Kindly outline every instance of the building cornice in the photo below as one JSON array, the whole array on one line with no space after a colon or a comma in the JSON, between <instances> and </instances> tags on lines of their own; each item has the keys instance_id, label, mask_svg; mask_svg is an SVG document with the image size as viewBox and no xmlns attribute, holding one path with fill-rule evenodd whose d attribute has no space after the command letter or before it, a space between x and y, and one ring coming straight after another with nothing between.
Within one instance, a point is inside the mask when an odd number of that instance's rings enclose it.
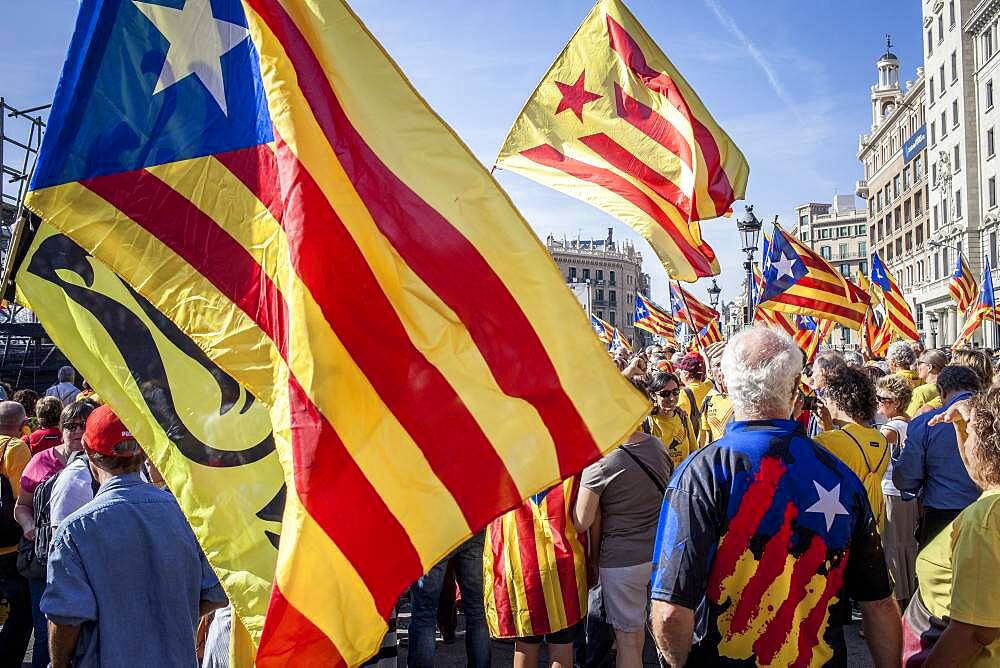
<instances>
[{"instance_id":1,"label":"building cornice","mask_svg":"<svg viewBox=\"0 0 1000 668\"><path fill-rule=\"evenodd\" d=\"M964 31L971 34L978 34L982 28L987 25L1000 14L1000 0L981 0L970 13L969 17L963 28Z\"/></svg>"}]
</instances>

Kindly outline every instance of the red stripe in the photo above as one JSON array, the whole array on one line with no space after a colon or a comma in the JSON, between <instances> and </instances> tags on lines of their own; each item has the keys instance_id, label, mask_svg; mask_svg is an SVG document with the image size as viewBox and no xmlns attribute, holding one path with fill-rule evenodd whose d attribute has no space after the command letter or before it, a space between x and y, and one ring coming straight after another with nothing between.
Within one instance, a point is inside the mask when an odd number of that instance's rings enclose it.
<instances>
[{"instance_id":1,"label":"red stripe","mask_svg":"<svg viewBox=\"0 0 1000 668\"><path fill-rule=\"evenodd\" d=\"M284 211L279 180L277 158L270 145L262 144L215 155L216 159L226 167L260 200L279 224L283 221Z\"/></svg>"},{"instance_id":2,"label":"red stripe","mask_svg":"<svg viewBox=\"0 0 1000 668\"><path fill-rule=\"evenodd\" d=\"M508 470L480 426L440 371L416 348L357 245L322 191L280 137L277 142L278 180L285 191L283 225L288 241L290 259L297 273L321 309L323 316L383 402L419 447L435 473L455 499L470 526L481 527L497 515L497 508L510 508L520 503L520 494ZM351 281L339 280L330 274L330 261L336 259L336 276L350 276ZM233 170L253 165L248 161L226 162ZM244 168L235 175L249 185L250 177ZM455 456L454 442L463 443L462 456ZM493 486L489 494L484 494L484 480ZM477 471L477 476L467 475L470 469ZM379 336L371 335L374 326Z\"/></svg>"},{"instance_id":3,"label":"red stripe","mask_svg":"<svg viewBox=\"0 0 1000 668\"><path fill-rule=\"evenodd\" d=\"M295 481L302 504L323 528L370 587L378 609L386 615L402 588L424 569L406 533L354 461L330 425L325 421L299 386L295 377L290 378L293 451L296 457ZM275 344L287 360L287 307L280 293L249 253L193 204L150 173L141 171L98 177L83 184L157 238L212 283L224 295L244 311ZM370 542L369 535L376 535L393 549L388 551ZM312 489L311 480L321 481L318 493ZM328 496L337 496L336 505L329 502ZM323 457L315 456L322 443Z\"/></svg>"},{"instance_id":4,"label":"red stripe","mask_svg":"<svg viewBox=\"0 0 1000 668\"><path fill-rule=\"evenodd\" d=\"M826 584L822 594L803 622L798 632L798 654L795 661L792 665L792 668L810 666L813 655L812 649L819 641L820 635L820 629L825 618L831 601L840 592L843 582L844 572L849 554L849 550L845 550L838 563L832 567L826 578Z\"/></svg>"},{"instance_id":5,"label":"red stripe","mask_svg":"<svg viewBox=\"0 0 1000 668\"><path fill-rule=\"evenodd\" d=\"M707 167L708 192L714 202L717 215L723 214L733 202L735 197L727 175L721 163L721 154L715 138L705 125L691 112L682 94L670 77L649 67L640 47L626 30L609 15L607 19L610 46L647 88L664 96L688 121L691 125L695 141Z\"/></svg>"},{"instance_id":6,"label":"red stripe","mask_svg":"<svg viewBox=\"0 0 1000 668\"><path fill-rule=\"evenodd\" d=\"M844 300L847 296L844 283L840 281L836 282L825 280L812 274L808 274L794 284L795 287L800 287L812 289L826 293L837 299Z\"/></svg>"},{"instance_id":7,"label":"red stripe","mask_svg":"<svg viewBox=\"0 0 1000 668\"><path fill-rule=\"evenodd\" d=\"M485 549L492 549L493 559L492 579L493 593L498 622L498 631L502 637L516 637L519 633L514 625L513 614L508 587L505 536L503 528L504 516L500 516L492 522L489 529L490 544ZM520 508L517 512L521 512Z\"/></svg>"},{"instance_id":8,"label":"red stripe","mask_svg":"<svg viewBox=\"0 0 1000 668\"><path fill-rule=\"evenodd\" d=\"M602 132L578 138L581 142L618 170L634 178L645 185L675 206L688 221L692 219L691 201L677 185L643 162L639 158Z\"/></svg>"},{"instance_id":9,"label":"red stripe","mask_svg":"<svg viewBox=\"0 0 1000 668\"><path fill-rule=\"evenodd\" d=\"M277 0L247 0L279 41L295 69L301 90L347 176L370 213L379 230L411 268L460 319L486 361L501 390L509 396L523 399L534 407L553 438L562 475L575 474L601 454L581 415L561 385L560 378L536 331L504 283L471 242L382 163L348 119L329 83L326 71L291 18ZM518 230L518 219L507 220ZM501 224L486 219L481 224Z\"/></svg>"},{"instance_id":10,"label":"red stripe","mask_svg":"<svg viewBox=\"0 0 1000 668\"><path fill-rule=\"evenodd\" d=\"M681 132L664 117L651 108L625 93L621 86L618 82L614 82L616 109L619 116L645 135L675 155L691 169L694 169L690 146Z\"/></svg>"},{"instance_id":11,"label":"red stripe","mask_svg":"<svg viewBox=\"0 0 1000 668\"><path fill-rule=\"evenodd\" d=\"M865 314L827 302L819 301L815 298L809 298L800 296L787 291L768 301L775 303L804 307L812 311L818 312L828 316L838 316L847 319L860 325Z\"/></svg>"},{"instance_id":12,"label":"red stripe","mask_svg":"<svg viewBox=\"0 0 1000 668\"><path fill-rule=\"evenodd\" d=\"M567 536L567 515L573 510L568 506L563 482L550 489L544 500L547 510L546 514L551 528L547 533L552 539L552 545L560 587L560 592L568 627L574 624L582 618L579 587L576 575L576 562L571 542L579 542L573 529L573 537Z\"/></svg>"},{"instance_id":13,"label":"red stripe","mask_svg":"<svg viewBox=\"0 0 1000 668\"><path fill-rule=\"evenodd\" d=\"M284 668L290 665L327 666L334 667L347 665L336 648L325 634L291 604L283 595L276 584L272 589L265 622L260 641L260 648L268 648L266 653L258 652L254 664L258 668Z\"/></svg>"},{"instance_id":14,"label":"red stripe","mask_svg":"<svg viewBox=\"0 0 1000 668\"><path fill-rule=\"evenodd\" d=\"M531 635L537 635L551 632L550 623L542 584L534 531L534 518L526 512L515 520L515 525L518 543L518 550L521 566L518 573L514 573L514 577L520 575L525 594L525 605L527 606L531 625Z\"/></svg>"},{"instance_id":15,"label":"red stripe","mask_svg":"<svg viewBox=\"0 0 1000 668\"><path fill-rule=\"evenodd\" d=\"M669 236L688 263L699 277L714 275L709 258L703 251L707 244L702 244L702 250L695 249L659 205L636 185L612 171L570 158L548 144L544 144L522 151L521 155L537 163L563 172L576 178L601 187L634 205L655 221ZM715 254L709 249L712 259Z\"/></svg>"}]
</instances>

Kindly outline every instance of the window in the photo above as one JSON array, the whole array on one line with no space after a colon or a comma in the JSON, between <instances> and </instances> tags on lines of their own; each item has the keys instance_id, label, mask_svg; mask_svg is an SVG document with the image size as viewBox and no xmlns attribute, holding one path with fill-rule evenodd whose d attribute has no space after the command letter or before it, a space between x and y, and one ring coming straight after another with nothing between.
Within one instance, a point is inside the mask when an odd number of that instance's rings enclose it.
<instances>
[{"instance_id":1,"label":"window","mask_svg":"<svg viewBox=\"0 0 1000 668\"><path fill-rule=\"evenodd\" d=\"M838 227L838 237L851 236L851 232L850 227L846 226Z\"/></svg>"},{"instance_id":2,"label":"window","mask_svg":"<svg viewBox=\"0 0 1000 668\"><path fill-rule=\"evenodd\" d=\"M936 124L933 120L930 125L930 138L929 136L931 146L936 145Z\"/></svg>"},{"instance_id":3,"label":"window","mask_svg":"<svg viewBox=\"0 0 1000 668\"><path fill-rule=\"evenodd\" d=\"M616 326L616 312L614 311L610 311L609 313L609 317L608 321L611 326Z\"/></svg>"},{"instance_id":4,"label":"window","mask_svg":"<svg viewBox=\"0 0 1000 668\"><path fill-rule=\"evenodd\" d=\"M988 60L993 54L993 49L992 28L990 28L983 34L982 38L983 60Z\"/></svg>"},{"instance_id":5,"label":"window","mask_svg":"<svg viewBox=\"0 0 1000 668\"><path fill-rule=\"evenodd\" d=\"M951 79L952 83L956 82L958 77L957 70L957 54L954 50L950 55L951 75Z\"/></svg>"},{"instance_id":6,"label":"window","mask_svg":"<svg viewBox=\"0 0 1000 668\"><path fill-rule=\"evenodd\" d=\"M996 177L990 177L988 181L988 205L991 209L997 205L996 190Z\"/></svg>"},{"instance_id":7,"label":"window","mask_svg":"<svg viewBox=\"0 0 1000 668\"><path fill-rule=\"evenodd\" d=\"M946 81L945 72L945 66L943 63L939 68L939 78L940 90L942 94L945 90L945 79Z\"/></svg>"},{"instance_id":8,"label":"window","mask_svg":"<svg viewBox=\"0 0 1000 668\"><path fill-rule=\"evenodd\" d=\"M582 277L584 281L589 281L590 279L590 269L585 267L582 271Z\"/></svg>"},{"instance_id":9,"label":"window","mask_svg":"<svg viewBox=\"0 0 1000 668\"><path fill-rule=\"evenodd\" d=\"M804 241L808 241L809 239L809 229L805 229L800 231L800 238Z\"/></svg>"},{"instance_id":10,"label":"window","mask_svg":"<svg viewBox=\"0 0 1000 668\"><path fill-rule=\"evenodd\" d=\"M866 231L866 226L863 224L856 226L855 233L857 235L864 235Z\"/></svg>"},{"instance_id":11,"label":"window","mask_svg":"<svg viewBox=\"0 0 1000 668\"><path fill-rule=\"evenodd\" d=\"M881 219L879 219L878 224L878 239L880 240L884 237L885 233L884 226L884 221Z\"/></svg>"},{"instance_id":12,"label":"window","mask_svg":"<svg viewBox=\"0 0 1000 668\"><path fill-rule=\"evenodd\" d=\"M568 277L571 282L575 282L577 277L577 271L576 267L568 267Z\"/></svg>"},{"instance_id":13,"label":"window","mask_svg":"<svg viewBox=\"0 0 1000 668\"><path fill-rule=\"evenodd\" d=\"M997 231L991 231L989 239L989 255L991 263L991 266L996 266L997 258Z\"/></svg>"},{"instance_id":14,"label":"window","mask_svg":"<svg viewBox=\"0 0 1000 668\"><path fill-rule=\"evenodd\" d=\"M902 174L903 180L903 191L908 190L911 184L910 177L910 170L908 165L904 170Z\"/></svg>"},{"instance_id":15,"label":"window","mask_svg":"<svg viewBox=\"0 0 1000 668\"><path fill-rule=\"evenodd\" d=\"M956 24L956 18L955 5L954 0L949 0L949 23L950 27L954 27Z\"/></svg>"},{"instance_id":16,"label":"window","mask_svg":"<svg viewBox=\"0 0 1000 668\"><path fill-rule=\"evenodd\" d=\"M993 108L993 83L990 79L986 84L985 89L986 107L987 111Z\"/></svg>"},{"instance_id":17,"label":"window","mask_svg":"<svg viewBox=\"0 0 1000 668\"><path fill-rule=\"evenodd\" d=\"M931 75L928 81L928 95L929 105L933 105L935 98L934 77L935 76Z\"/></svg>"},{"instance_id":18,"label":"window","mask_svg":"<svg viewBox=\"0 0 1000 668\"><path fill-rule=\"evenodd\" d=\"M940 279L939 257L936 252L933 257L933 270L934 280Z\"/></svg>"},{"instance_id":19,"label":"window","mask_svg":"<svg viewBox=\"0 0 1000 668\"><path fill-rule=\"evenodd\" d=\"M897 207L894 212L895 230L898 231L901 227L902 222L901 209L900 207Z\"/></svg>"},{"instance_id":20,"label":"window","mask_svg":"<svg viewBox=\"0 0 1000 668\"><path fill-rule=\"evenodd\" d=\"M851 271L851 265L848 263L843 263L839 265L839 271L842 276L849 278L852 276Z\"/></svg>"},{"instance_id":21,"label":"window","mask_svg":"<svg viewBox=\"0 0 1000 668\"><path fill-rule=\"evenodd\" d=\"M953 150L953 172L957 173L961 168L960 146L956 145Z\"/></svg>"},{"instance_id":22,"label":"window","mask_svg":"<svg viewBox=\"0 0 1000 668\"><path fill-rule=\"evenodd\" d=\"M876 194L877 210L880 212L883 207L883 194L881 188Z\"/></svg>"},{"instance_id":23,"label":"window","mask_svg":"<svg viewBox=\"0 0 1000 668\"><path fill-rule=\"evenodd\" d=\"M831 260L831 246L821 246L820 251L821 257L827 260Z\"/></svg>"},{"instance_id":24,"label":"window","mask_svg":"<svg viewBox=\"0 0 1000 668\"><path fill-rule=\"evenodd\" d=\"M859 241L857 248L858 248L857 253L862 256L866 255L867 249L867 245L865 241Z\"/></svg>"},{"instance_id":25,"label":"window","mask_svg":"<svg viewBox=\"0 0 1000 668\"><path fill-rule=\"evenodd\" d=\"M920 216L922 212L922 192L918 191L913 197L914 215L916 216Z\"/></svg>"},{"instance_id":26,"label":"window","mask_svg":"<svg viewBox=\"0 0 1000 668\"><path fill-rule=\"evenodd\" d=\"M602 311L597 311L597 317L603 319L604 317L604 312Z\"/></svg>"},{"instance_id":27,"label":"window","mask_svg":"<svg viewBox=\"0 0 1000 668\"><path fill-rule=\"evenodd\" d=\"M927 52L928 58L933 52L933 33L932 29L927 29Z\"/></svg>"},{"instance_id":28,"label":"window","mask_svg":"<svg viewBox=\"0 0 1000 668\"><path fill-rule=\"evenodd\" d=\"M615 306L616 304L616 298L617 292L614 290L610 290L609 293L609 301L610 305Z\"/></svg>"},{"instance_id":29,"label":"window","mask_svg":"<svg viewBox=\"0 0 1000 668\"><path fill-rule=\"evenodd\" d=\"M842 259L849 255L849 245L845 243L843 244L839 244L839 257Z\"/></svg>"},{"instance_id":30,"label":"window","mask_svg":"<svg viewBox=\"0 0 1000 668\"><path fill-rule=\"evenodd\" d=\"M957 99L952 101L952 105L953 127L957 127L959 123L959 104Z\"/></svg>"},{"instance_id":31,"label":"window","mask_svg":"<svg viewBox=\"0 0 1000 668\"><path fill-rule=\"evenodd\" d=\"M598 281L602 281L604 280L603 271L602 269L597 269L596 272L596 280Z\"/></svg>"},{"instance_id":32,"label":"window","mask_svg":"<svg viewBox=\"0 0 1000 668\"><path fill-rule=\"evenodd\" d=\"M923 236L923 225L915 227L915 237L916 245L919 246L923 243L924 234Z\"/></svg>"},{"instance_id":33,"label":"window","mask_svg":"<svg viewBox=\"0 0 1000 668\"><path fill-rule=\"evenodd\" d=\"M861 273L867 275L868 271L868 269L867 260L863 260L859 263L858 268L860 272Z\"/></svg>"},{"instance_id":34,"label":"window","mask_svg":"<svg viewBox=\"0 0 1000 668\"><path fill-rule=\"evenodd\" d=\"M906 251L910 251L912 249L912 245L913 237L912 232L906 232L905 238L904 247Z\"/></svg>"},{"instance_id":35,"label":"window","mask_svg":"<svg viewBox=\"0 0 1000 668\"><path fill-rule=\"evenodd\" d=\"M799 218L799 222L800 226L802 226L807 225L809 220L808 215L804 214L802 214Z\"/></svg>"},{"instance_id":36,"label":"window","mask_svg":"<svg viewBox=\"0 0 1000 668\"><path fill-rule=\"evenodd\" d=\"M832 228L825 228L820 230L819 234L821 239L830 239L832 236Z\"/></svg>"},{"instance_id":37,"label":"window","mask_svg":"<svg viewBox=\"0 0 1000 668\"><path fill-rule=\"evenodd\" d=\"M933 205L932 213L933 229L937 230L939 226L939 210L938 205Z\"/></svg>"},{"instance_id":38,"label":"window","mask_svg":"<svg viewBox=\"0 0 1000 668\"><path fill-rule=\"evenodd\" d=\"M908 223L911 219L911 200L905 200L903 208L903 213L904 221Z\"/></svg>"},{"instance_id":39,"label":"window","mask_svg":"<svg viewBox=\"0 0 1000 668\"><path fill-rule=\"evenodd\" d=\"M914 182L919 181L923 175L922 170L923 160L922 162L922 157L919 155L913 158L913 178Z\"/></svg>"},{"instance_id":40,"label":"window","mask_svg":"<svg viewBox=\"0 0 1000 668\"><path fill-rule=\"evenodd\" d=\"M612 271L609 271L609 283L612 287L616 285L616 273L614 270L610 270Z\"/></svg>"},{"instance_id":41,"label":"window","mask_svg":"<svg viewBox=\"0 0 1000 668\"><path fill-rule=\"evenodd\" d=\"M993 157L995 153L995 142L994 129L990 127L986 134L986 149L987 157Z\"/></svg>"},{"instance_id":42,"label":"window","mask_svg":"<svg viewBox=\"0 0 1000 668\"><path fill-rule=\"evenodd\" d=\"M893 180L893 197L898 198L900 194L901 190L901 175L896 175Z\"/></svg>"},{"instance_id":43,"label":"window","mask_svg":"<svg viewBox=\"0 0 1000 668\"><path fill-rule=\"evenodd\" d=\"M938 40L939 45L943 40L943 16L937 16Z\"/></svg>"},{"instance_id":44,"label":"window","mask_svg":"<svg viewBox=\"0 0 1000 668\"><path fill-rule=\"evenodd\" d=\"M875 198L868 198L868 205L869 217L873 217L875 212Z\"/></svg>"},{"instance_id":45,"label":"window","mask_svg":"<svg viewBox=\"0 0 1000 668\"><path fill-rule=\"evenodd\" d=\"M962 217L962 205L961 190L955 190L955 218L957 219Z\"/></svg>"},{"instance_id":46,"label":"window","mask_svg":"<svg viewBox=\"0 0 1000 668\"><path fill-rule=\"evenodd\" d=\"M603 302L604 300L604 290L602 289L597 289L596 292L595 300L599 302Z\"/></svg>"},{"instance_id":47,"label":"window","mask_svg":"<svg viewBox=\"0 0 1000 668\"><path fill-rule=\"evenodd\" d=\"M947 136L947 128L946 111L942 111L940 119L941 129L941 137L943 138Z\"/></svg>"},{"instance_id":48,"label":"window","mask_svg":"<svg viewBox=\"0 0 1000 668\"><path fill-rule=\"evenodd\" d=\"M889 183L887 183L884 188L884 193L887 206L892 200L891 192Z\"/></svg>"}]
</instances>

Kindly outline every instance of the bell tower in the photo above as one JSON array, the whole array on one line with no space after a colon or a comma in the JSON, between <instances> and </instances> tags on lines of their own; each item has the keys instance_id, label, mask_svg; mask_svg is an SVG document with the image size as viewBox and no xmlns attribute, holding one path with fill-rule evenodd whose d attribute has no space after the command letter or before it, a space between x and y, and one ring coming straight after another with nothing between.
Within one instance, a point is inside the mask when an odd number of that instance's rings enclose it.
<instances>
[{"instance_id":1,"label":"bell tower","mask_svg":"<svg viewBox=\"0 0 1000 668\"><path fill-rule=\"evenodd\" d=\"M886 34L886 51L877 62L877 83L871 87L872 115L872 130L874 131L882 121L894 111L902 96L899 81L899 61L896 55L891 52L891 36Z\"/></svg>"}]
</instances>

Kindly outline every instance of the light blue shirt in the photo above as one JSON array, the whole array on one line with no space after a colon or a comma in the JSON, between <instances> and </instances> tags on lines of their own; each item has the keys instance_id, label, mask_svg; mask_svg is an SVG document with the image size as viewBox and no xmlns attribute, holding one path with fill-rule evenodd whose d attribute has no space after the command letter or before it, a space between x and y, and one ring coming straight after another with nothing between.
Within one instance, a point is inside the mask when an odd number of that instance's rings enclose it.
<instances>
[{"instance_id":1,"label":"light blue shirt","mask_svg":"<svg viewBox=\"0 0 1000 668\"><path fill-rule=\"evenodd\" d=\"M909 423L904 447L898 458L894 458L892 480L898 490L906 497L921 494L925 507L942 510L962 510L980 497L981 491L969 476L959 452L954 428L951 424L927 425L931 418L942 413L955 402L970 397L971 393L965 392L953 397L942 408L925 413L915 418Z\"/></svg>"},{"instance_id":2,"label":"light blue shirt","mask_svg":"<svg viewBox=\"0 0 1000 668\"><path fill-rule=\"evenodd\" d=\"M59 526L50 547L46 588L40 606L47 618L57 624L82 626L73 665L77 667L196 666L195 639L200 600L226 602L226 598L173 495L144 482L137 473L114 477L103 484L94 499L67 517Z\"/></svg>"}]
</instances>

